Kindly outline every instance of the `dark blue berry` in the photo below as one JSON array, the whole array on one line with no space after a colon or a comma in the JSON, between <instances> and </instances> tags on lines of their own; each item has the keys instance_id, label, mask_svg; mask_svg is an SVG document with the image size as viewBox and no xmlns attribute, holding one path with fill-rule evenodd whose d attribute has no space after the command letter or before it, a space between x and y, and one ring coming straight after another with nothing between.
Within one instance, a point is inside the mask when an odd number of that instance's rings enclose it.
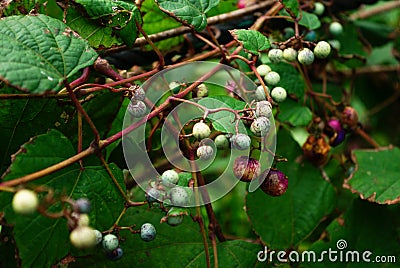
<instances>
[{"instance_id":1,"label":"dark blue berry","mask_svg":"<svg viewBox=\"0 0 400 268\"><path fill-rule=\"evenodd\" d=\"M85 214L89 214L91 209L91 205L89 200L85 198L80 198L76 200L74 206L74 210L77 212Z\"/></svg>"},{"instance_id":2,"label":"dark blue berry","mask_svg":"<svg viewBox=\"0 0 400 268\"><path fill-rule=\"evenodd\" d=\"M118 260L123 256L123 252L122 248L118 247L118 248L110 252L107 252L107 256L110 260L114 261Z\"/></svg>"}]
</instances>

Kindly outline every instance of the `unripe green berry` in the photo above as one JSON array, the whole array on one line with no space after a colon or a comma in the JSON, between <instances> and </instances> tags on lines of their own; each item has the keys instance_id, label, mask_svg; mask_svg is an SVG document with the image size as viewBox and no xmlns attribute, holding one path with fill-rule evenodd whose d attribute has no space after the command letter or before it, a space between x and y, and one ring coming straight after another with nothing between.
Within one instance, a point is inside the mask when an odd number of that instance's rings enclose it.
<instances>
[{"instance_id":1,"label":"unripe green berry","mask_svg":"<svg viewBox=\"0 0 400 268\"><path fill-rule=\"evenodd\" d=\"M167 216L167 224L171 226L176 226L181 225L184 219L184 215L188 215L186 214L188 213L181 208L173 207L168 211Z\"/></svg>"},{"instance_id":2,"label":"unripe green berry","mask_svg":"<svg viewBox=\"0 0 400 268\"><path fill-rule=\"evenodd\" d=\"M268 73L264 78L264 79L267 83L268 84L272 86L273 86L277 85L280 81L280 75L276 72L272 71Z\"/></svg>"},{"instance_id":3,"label":"unripe green berry","mask_svg":"<svg viewBox=\"0 0 400 268\"><path fill-rule=\"evenodd\" d=\"M219 135L214 139L215 145L218 149L225 149L229 147L229 141L225 134L221 134Z\"/></svg>"},{"instance_id":4,"label":"unripe green berry","mask_svg":"<svg viewBox=\"0 0 400 268\"><path fill-rule=\"evenodd\" d=\"M155 239L156 235L156 230L154 226L150 223L146 223L141 226L140 233L141 239L146 242L149 242Z\"/></svg>"},{"instance_id":5,"label":"unripe green berry","mask_svg":"<svg viewBox=\"0 0 400 268\"><path fill-rule=\"evenodd\" d=\"M200 98L205 97L207 97L209 92L207 85L206 85L203 83L202 83L193 90L193 95L194 99L196 97Z\"/></svg>"},{"instance_id":6,"label":"unripe green berry","mask_svg":"<svg viewBox=\"0 0 400 268\"><path fill-rule=\"evenodd\" d=\"M282 61L283 55L283 51L280 49L272 49L268 52L268 56L271 62L276 63Z\"/></svg>"},{"instance_id":7,"label":"unripe green berry","mask_svg":"<svg viewBox=\"0 0 400 268\"><path fill-rule=\"evenodd\" d=\"M260 102L256 102L255 113L256 117L263 117L270 118L272 114L272 106L270 102L266 101L258 101Z\"/></svg>"},{"instance_id":8,"label":"unripe green berry","mask_svg":"<svg viewBox=\"0 0 400 268\"><path fill-rule=\"evenodd\" d=\"M119 244L119 240L118 240L117 236L116 236L112 234L108 234L103 238L102 243L103 249L109 252L110 252L118 248Z\"/></svg>"},{"instance_id":9,"label":"unripe green berry","mask_svg":"<svg viewBox=\"0 0 400 268\"><path fill-rule=\"evenodd\" d=\"M295 30L293 28L287 27L288 28L284 28L283 33L284 31L284 37L285 39L289 39L291 37L295 35Z\"/></svg>"},{"instance_id":10,"label":"unripe green berry","mask_svg":"<svg viewBox=\"0 0 400 268\"><path fill-rule=\"evenodd\" d=\"M297 56L297 50L296 50L293 48L289 47L289 48L284 49L283 54L283 58L287 61L292 62L296 60Z\"/></svg>"},{"instance_id":11,"label":"unripe green berry","mask_svg":"<svg viewBox=\"0 0 400 268\"><path fill-rule=\"evenodd\" d=\"M89 215L87 214L80 214L78 218L78 226L89 226L90 220Z\"/></svg>"},{"instance_id":12,"label":"unripe green berry","mask_svg":"<svg viewBox=\"0 0 400 268\"><path fill-rule=\"evenodd\" d=\"M342 27L341 23L334 21L336 22L332 22L329 26L329 30L332 35L337 36L342 34L343 32L343 25Z\"/></svg>"},{"instance_id":13,"label":"unripe green berry","mask_svg":"<svg viewBox=\"0 0 400 268\"><path fill-rule=\"evenodd\" d=\"M315 57L323 59L324 58L328 57L331 51L331 47L329 43L325 41L319 41L314 49L314 53Z\"/></svg>"},{"instance_id":14,"label":"unripe green berry","mask_svg":"<svg viewBox=\"0 0 400 268\"><path fill-rule=\"evenodd\" d=\"M188 193L185 188L178 186L171 189L170 194L171 202L173 206L177 206L182 207L188 205L190 197Z\"/></svg>"},{"instance_id":15,"label":"unripe green berry","mask_svg":"<svg viewBox=\"0 0 400 268\"><path fill-rule=\"evenodd\" d=\"M202 159L203 160L207 160L211 158L214 154L214 151L212 147L208 145L203 145L198 147L196 152L198 157Z\"/></svg>"},{"instance_id":16,"label":"unripe green berry","mask_svg":"<svg viewBox=\"0 0 400 268\"><path fill-rule=\"evenodd\" d=\"M209 136L211 133L211 131L208 125L203 122L198 122L193 126L192 133L195 138L199 140L209 137Z\"/></svg>"},{"instance_id":17,"label":"unripe green berry","mask_svg":"<svg viewBox=\"0 0 400 268\"><path fill-rule=\"evenodd\" d=\"M282 87L275 87L271 92L271 97L272 97L274 101L278 102L282 102L286 99L287 95L287 94L286 90Z\"/></svg>"},{"instance_id":18,"label":"unripe green berry","mask_svg":"<svg viewBox=\"0 0 400 268\"><path fill-rule=\"evenodd\" d=\"M144 116L146 113L146 106L144 102L143 101L131 100L131 101L128 106L128 110L131 115L136 118L140 118Z\"/></svg>"},{"instance_id":19,"label":"unripe green berry","mask_svg":"<svg viewBox=\"0 0 400 268\"><path fill-rule=\"evenodd\" d=\"M81 249L85 249L90 248L96 245L96 235L95 230L87 226L79 226L73 230L70 234L70 240L71 244L77 248Z\"/></svg>"},{"instance_id":20,"label":"unripe green berry","mask_svg":"<svg viewBox=\"0 0 400 268\"><path fill-rule=\"evenodd\" d=\"M154 188L150 187L152 188L147 189L145 194L147 202L150 203L156 202L156 201L160 199L161 193L158 189ZM168 186L169 185L173 183L168 182ZM178 179L179 181L179 176Z\"/></svg>"},{"instance_id":21,"label":"unripe green berry","mask_svg":"<svg viewBox=\"0 0 400 268\"><path fill-rule=\"evenodd\" d=\"M237 149L241 150L245 150L249 148L250 148L251 142L251 140L249 136L248 135L239 133L240 134L234 135L231 138L232 146Z\"/></svg>"},{"instance_id":22,"label":"unripe green berry","mask_svg":"<svg viewBox=\"0 0 400 268\"><path fill-rule=\"evenodd\" d=\"M299 51L298 56L298 60L301 64L305 65L309 65L313 63L314 59L314 55L312 51L311 50L307 48L303 48L303 49Z\"/></svg>"},{"instance_id":23,"label":"unripe green berry","mask_svg":"<svg viewBox=\"0 0 400 268\"><path fill-rule=\"evenodd\" d=\"M257 117L253 122L250 127L251 132L255 135L259 137L265 136L269 131L270 129L270 122L268 118L264 117Z\"/></svg>"},{"instance_id":24,"label":"unripe green berry","mask_svg":"<svg viewBox=\"0 0 400 268\"><path fill-rule=\"evenodd\" d=\"M258 73L261 76L265 76L268 72L272 71L271 70L270 66L269 66L265 64L260 64L262 65L259 65L256 69Z\"/></svg>"},{"instance_id":25,"label":"unripe green berry","mask_svg":"<svg viewBox=\"0 0 400 268\"><path fill-rule=\"evenodd\" d=\"M162 184L168 187L170 187L176 184L179 180L179 174L174 170L165 170L161 176Z\"/></svg>"},{"instance_id":26,"label":"unripe green berry","mask_svg":"<svg viewBox=\"0 0 400 268\"><path fill-rule=\"evenodd\" d=\"M21 214L26 215L31 214L35 212L39 204L39 201L36 192L26 189L21 189L16 192L13 198L12 203L12 207L15 212Z\"/></svg>"},{"instance_id":27,"label":"unripe green berry","mask_svg":"<svg viewBox=\"0 0 400 268\"><path fill-rule=\"evenodd\" d=\"M341 46L341 45L340 41L336 39L331 39L333 40L328 40L328 42L331 46L333 48L337 50L340 50Z\"/></svg>"},{"instance_id":28,"label":"unripe green berry","mask_svg":"<svg viewBox=\"0 0 400 268\"><path fill-rule=\"evenodd\" d=\"M257 87L255 91L255 100L260 101L266 100L266 95L264 89L265 88L261 85ZM266 86L267 91L269 92L269 88Z\"/></svg>"},{"instance_id":29,"label":"unripe green berry","mask_svg":"<svg viewBox=\"0 0 400 268\"><path fill-rule=\"evenodd\" d=\"M313 13L319 16L323 14L325 10L325 6L321 3L319 2L315 2L314 4L314 8Z\"/></svg>"}]
</instances>

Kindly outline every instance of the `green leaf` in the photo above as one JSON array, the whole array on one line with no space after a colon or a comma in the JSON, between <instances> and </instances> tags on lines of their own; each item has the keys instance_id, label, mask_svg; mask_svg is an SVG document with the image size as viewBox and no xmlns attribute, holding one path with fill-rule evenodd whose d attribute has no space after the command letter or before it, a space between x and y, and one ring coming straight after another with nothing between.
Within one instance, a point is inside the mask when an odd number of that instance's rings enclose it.
<instances>
[{"instance_id":1,"label":"green leaf","mask_svg":"<svg viewBox=\"0 0 400 268\"><path fill-rule=\"evenodd\" d=\"M249 193L246 198L246 211L253 226L255 231L260 237L263 242L271 249L288 249L298 245L302 241L309 236L324 218L327 215L334 209L335 193L332 185L325 181L322 177L319 170L307 162L299 164L295 160L298 156L302 154L300 149L287 131L281 130L277 139L278 143L285 144L279 152L280 155L283 155L289 160L278 168L287 175L289 180L288 189L285 194L279 197L273 197L269 196L259 189L253 193Z\"/></svg>"},{"instance_id":2,"label":"green leaf","mask_svg":"<svg viewBox=\"0 0 400 268\"><path fill-rule=\"evenodd\" d=\"M215 109L223 107L230 108L236 110L241 110L245 108L245 103L243 102L228 96L213 96L211 97L203 98L198 101L199 104L204 106L210 109ZM228 111L220 111L215 113L210 114L206 117L212 120L213 128L218 131L230 133L236 133L235 126L235 115ZM239 130L245 131L243 126L239 123Z\"/></svg>"},{"instance_id":3,"label":"green leaf","mask_svg":"<svg viewBox=\"0 0 400 268\"><path fill-rule=\"evenodd\" d=\"M66 21L69 27L75 31L78 32L81 37L87 40L92 47L97 48L109 48L113 46L120 45L122 44L122 40L120 40L117 36L113 34L113 29L110 27L104 27L94 21L84 17L76 10L70 7L67 11Z\"/></svg>"},{"instance_id":4,"label":"green leaf","mask_svg":"<svg viewBox=\"0 0 400 268\"><path fill-rule=\"evenodd\" d=\"M3 2L0 10L0 17L2 17L2 12L5 16L20 15L26 15L30 13L34 9L40 13L45 13L46 5L43 4L47 1L43 0L25 0L21 1L1 1Z\"/></svg>"},{"instance_id":5,"label":"green leaf","mask_svg":"<svg viewBox=\"0 0 400 268\"><path fill-rule=\"evenodd\" d=\"M357 150L353 151L353 155L356 162L356 170L348 180L346 180L344 186L350 189L353 193L357 193L363 199L380 204L394 204L400 202L400 168L397 159L400 159L400 149L396 147L392 148L379 150Z\"/></svg>"},{"instance_id":6,"label":"green leaf","mask_svg":"<svg viewBox=\"0 0 400 268\"><path fill-rule=\"evenodd\" d=\"M303 106L299 103L293 100L289 99L288 99L281 103L280 104L280 111L281 111L278 116L278 119L283 122L287 122L294 126L306 126L311 122L312 118L312 113L310 109L306 106Z\"/></svg>"},{"instance_id":7,"label":"green leaf","mask_svg":"<svg viewBox=\"0 0 400 268\"><path fill-rule=\"evenodd\" d=\"M63 121L60 117L62 113L62 110L58 104L56 99L10 99L0 101L0 125L2 140L0 143L0 174L10 164L11 160L10 155L16 152L22 144L29 140L29 138L37 135L48 129L53 127L59 121ZM0 89L0 93L7 94L20 93L15 89L14 89L8 87Z\"/></svg>"},{"instance_id":8,"label":"green leaf","mask_svg":"<svg viewBox=\"0 0 400 268\"><path fill-rule=\"evenodd\" d=\"M226 13L236 10L237 10L237 0L219 0L219 4L211 9L211 10L207 12L207 17L210 17Z\"/></svg>"},{"instance_id":9,"label":"green leaf","mask_svg":"<svg viewBox=\"0 0 400 268\"><path fill-rule=\"evenodd\" d=\"M154 1L144 1L141 10L144 15L143 18L143 30L148 34L153 34L161 32L167 30L179 27L181 24L160 10L160 9ZM179 36L171 38L157 42L156 43L157 47L161 50L165 50L169 51L173 48L182 43L184 39L183 36Z\"/></svg>"},{"instance_id":10,"label":"green leaf","mask_svg":"<svg viewBox=\"0 0 400 268\"><path fill-rule=\"evenodd\" d=\"M247 30L242 29L238 30L231 30L230 32L233 37L241 44L243 45L244 49L248 51L249 53L256 54L257 56L258 52L260 52L270 48L270 43L267 37L262 34L258 31L254 30Z\"/></svg>"},{"instance_id":11,"label":"green leaf","mask_svg":"<svg viewBox=\"0 0 400 268\"><path fill-rule=\"evenodd\" d=\"M317 15L306 12L303 11L301 14L302 16L300 22L299 20L299 24L306 27L310 30L313 30L318 28L322 25L321 24Z\"/></svg>"},{"instance_id":12,"label":"green leaf","mask_svg":"<svg viewBox=\"0 0 400 268\"><path fill-rule=\"evenodd\" d=\"M162 0L156 0L157 3L162 11L173 17L184 24L192 26L196 31L202 31L206 27L207 23L207 18L205 13L211 9L219 4L219 0L178 0L174 1Z\"/></svg>"},{"instance_id":13,"label":"green leaf","mask_svg":"<svg viewBox=\"0 0 400 268\"><path fill-rule=\"evenodd\" d=\"M81 4L85 9L91 19L98 20L100 24L106 27L111 27L116 34L129 46L133 46L138 34L138 30L136 26L136 22L141 24L142 22L140 11L135 4L129 3L124 1L114 0L75 0L75 2Z\"/></svg>"},{"instance_id":14,"label":"green leaf","mask_svg":"<svg viewBox=\"0 0 400 268\"><path fill-rule=\"evenodd\" d=\"M285 88L288 94L293 94L300 98L304 97L304 91L305 85L304 81L298 71L291 65L290 64L281 62L282 63L273 64L271 63L269 64L273 71L277 72L281 74L282 78L279 83L279 86Z\"/></svg>"},{"instance_id":15,"label":"green leaf","mask_svg":"<svg viewBox=\"0 0 400 268\"><path fill-rule=\"evenodd\" d=\"M257 253L263 249L260 245L254 244L239 240L233 240L217 244L218 261L219 267L230 267L234 268L239 267L254 267L257 262ZM194 261L190 263L189 267L207 267L205 253L203 250L202 254L195 256ZM209 250L210 254L210 262L214 264L214 255L211 246Z\"/></svg>"},{"instance_id":16,"label":"green leaf","mask_svg":"<svg viewBox=\"0 0 400 268\"><path fill-rule=\"evenodd\" d=\"M91 202L90 225L100 230L105 230L111 227L124 207L122 196L103 167L87 167L83 169L76 163L35 181L35 185L43 185L47 188L53 189L56 197L62 195L75 199L86 196ZM23 267L48 267L68 254L70 249L69 234L65 218L52 219L37 213L30 216L24 216L16 215L10 206L12 194L7 193L0 196L0 207L4 209L7 222L14 225L14 235ZM68 158L75 154L73 146L66 137L56 130L51 130L46 134L39 135L22 146L20 151L16 154L7 174L4 178L5 182L34 172L55 164ZM120 186L124 187L122 171L114 165L109 165ZM50 207L48 211L57 212L63 208L57 203ZM42 200L44 194L40 194Z\"/></svg>"},{"instance_id":17,"label":"green leaf","mask_svg":"<svg viewBox=\"0 0 400 268\"><path fill-rule=\"evenodd\" d=\"M334 251L338 252L331 255L333 259L336 255L337 261L330 261L327 253L321 262L304 262L301 267L338 267L339 259L342 254L343 260L340 265L353 268L364 267L368 268L381 267L398 267L398 257L400 254L400 235L398 227L400 225L399 206L384 206L356 199L342 217L334 221L328 226L325 238L313 244L308 250L316 253L317 258L321 257L322 252ZM370 251L372 255L364 255L371 260L369 263L362 259L362 254L366 251ZM378 263L374 260L378 256L385 256L387 262ZM338 247L338 241L342 241L340 245L344 245L344 241L347 243L345 248ZM389 256L395 256L397 261L389 261ZM352 261L352 257L356 258L358 254L359 261ZM345 261L347 256L349 261Z\"/></svg>"},{"instance_id":18,"label":"green leaf","mask_svg":"<svg viewBox=\"0 0 400 268\"><path fill-rule=\"evenodd\" d=\"M282 0L283 4L297 16L298 16L299 10L299 5L298 0Z\"/></svg>"},{"instance_id":19,"label":"green leaf","mask_svg":"<svg viewBox=\"0 0 400 268\"><path fill-rule=\"evenodd\" d=\"M94 50L90 48L86 41L76 36L65 24L58 20L44 15L36 16L12 16L0 20L0 40L2 40L0 47L0 79L6 81L15 87L33 93L42 93L46 91L58 91L63 87L62 80L69 78L81 69L90 65L96 60L97 54Z\"/></svg>"}]
</instances>

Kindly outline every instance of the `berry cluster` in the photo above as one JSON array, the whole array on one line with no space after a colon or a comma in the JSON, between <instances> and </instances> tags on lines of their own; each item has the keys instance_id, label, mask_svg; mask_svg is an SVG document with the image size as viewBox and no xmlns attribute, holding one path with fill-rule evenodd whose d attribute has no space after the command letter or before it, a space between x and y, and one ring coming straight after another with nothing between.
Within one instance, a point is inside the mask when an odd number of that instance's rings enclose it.
<instances>
[{"instance_id":1,"label":"berry cluster","mask_svg":"<svg viewBox=\"0 0 400 268\"><path fill-rule=\"evenodd\" d=\"M144 103L145 97L145 93L142 87L133 87L131 91L133 92L131 100L127 108L132 117L136 118L140 118L146 115L146 110L147 108L145 102Z\"/></svg>"},{"instance_id":2,"label":"berry cluster","mask_svg":"<svg viewBox=\"0 0 400 268\"><path fill-rule=\"evenodd\" d=\"M276 102L282 102L286 99L287 95L286 90L282 87L277 86L281 80L279 73L271 70L271 67L265 64L260 64L256 69L260 76L263 76L265 81L267 85L274 88L270 92L272 99ZM271 55L272 59L270 58L271 62L278 62L282 60L282 51L278 49L271 49L269 55ZM255 94L255 99L261 101L266 99L266 97L263 86L259 85L256 89ZM267 89L269 91L268 86Z\"/></svg>"}]
</instances>

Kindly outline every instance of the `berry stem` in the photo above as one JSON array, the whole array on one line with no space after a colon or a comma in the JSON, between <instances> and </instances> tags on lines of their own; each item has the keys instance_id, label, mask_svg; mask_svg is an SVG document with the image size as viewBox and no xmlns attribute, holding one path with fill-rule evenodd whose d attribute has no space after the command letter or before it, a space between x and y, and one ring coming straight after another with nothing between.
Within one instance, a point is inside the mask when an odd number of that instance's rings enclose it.
<instances>
[{"instance_id":1,"label":"berry stem","mask_svg":"<svg viewBox=\"0 0 400 268\"><path fill-rule=\"evenodd\" d=\"M114 184L115 184L119 191L122 195L126 202L128 202L130 201L129 198L125 192L119 184L114 175L109 167L109 166L105 160L102 154L100 153L99 152L98 156L100 159L107 172L111 178Z\"/></svg>"}]
</instances>

